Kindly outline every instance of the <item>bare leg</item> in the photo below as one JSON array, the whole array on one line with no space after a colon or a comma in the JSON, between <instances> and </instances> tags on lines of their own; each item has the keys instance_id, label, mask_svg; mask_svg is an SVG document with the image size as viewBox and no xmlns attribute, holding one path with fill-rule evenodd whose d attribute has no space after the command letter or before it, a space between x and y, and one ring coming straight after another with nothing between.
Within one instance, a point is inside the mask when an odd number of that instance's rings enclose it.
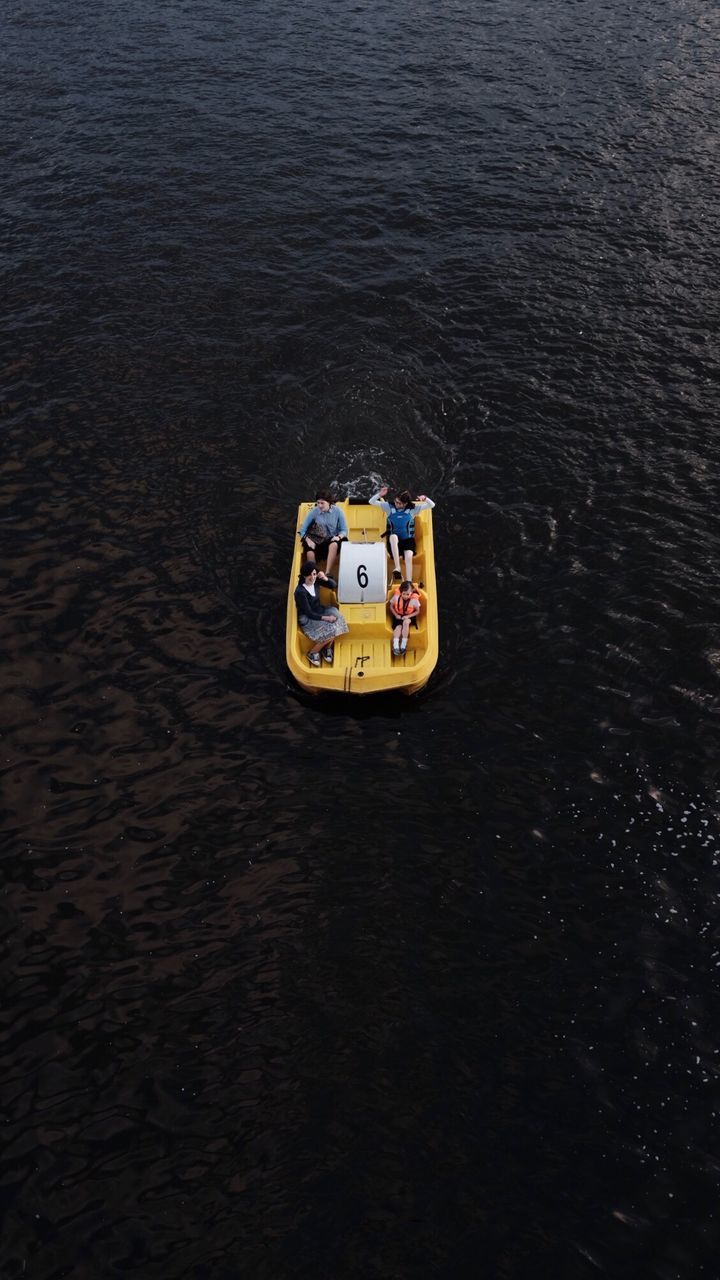
<instances>
[{"instance_id":1,"label":"bare leg","mask_svg":"<svg viewBox=\"0 0 720 1280\"><path fill-rule=\"evenodd\" d=\"M400 645L401 653L406 652L410 626L410 618L405 618L402 623L402 637Z\"/></svg>"},{"instance_id":2,"label":"bare leg","mask_svg":"<svg viewBox=\"0 0 720 1280\"><path fill-rule=\"evenodd\" d=\"M333 576L332 571L338 555L338 544L335 542L330 542L328 549L326 567L326 572L328 576Z\"/></svg>"},{"instance_id":3,"label":"bare leg","mask_svg":"<svg viewBox=\"0 0 720 1280\"><path fill-rule=\"evenodd\" d=\"M320 653L324 649L328 648L332 650L336 639L336 633L335 630L331 637L318 641L312 646L308 652L310 654ZM335 614L339 611L334 610Z\"/></svg>"},{"instance_id":4,"label":"bare leg","mask_svg":"<svg viewBox=\"0 0 720 1280\"><path fill-rule=\"evenodd\" d=\"M412 575L413 553L410 549L404 552L405 574L407 581L412 581Z\"/></svg>"},{"instance_id":5,"label":"bare leg","mask_svg":"<svg viewBox=\"0 0 720 1280\"><path fill-rule=\"evenodd\" d=\"M392 533L389 537L388 541L396 572L400 573L400 563L398 546L399 542L397 534Z\"/></svg>"},{"instance_id":6,"label":"bare leg","mask_svg":"<svg viewBox=\"0 0 720 1280\"><path fill-rule=\"evenodd\" d=\"M305 543L305 557L308 562L314 563L316 558L315 555L315 549L310 547Z\"/></svg>"}]
</instances>

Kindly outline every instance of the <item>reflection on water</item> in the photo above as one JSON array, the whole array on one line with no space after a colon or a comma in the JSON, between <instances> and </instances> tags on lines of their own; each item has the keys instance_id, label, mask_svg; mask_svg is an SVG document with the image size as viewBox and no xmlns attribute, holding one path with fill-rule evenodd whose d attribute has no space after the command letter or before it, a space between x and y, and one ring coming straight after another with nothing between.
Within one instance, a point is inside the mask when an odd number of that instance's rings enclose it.
<instances>
[{"instance_id":1,"label":"reflection on water","mask_svg":"<svg viewBox=\"0 0 720 1280\"><path fill-rule=\"evenodd\" d=\"M718 824L715 396L718 366L708 245L717 240L717 162L708 136L716 20L696 6L641 5L632 13L542 6L322 9L123 4L75 18L51 1L11 14L4 62L9 100L4 172L12 224L4 243L2 531L7 575L0 619L6 979L0 1043L5 1115L3 1275L59 1277L394 1277L487 1274L581 1276L686 1280L713 1267L717 1168L708 1136L717 1063L709 1007L714 988ZM296 504L325 482L362 497L387 479L434 495L443 652L436 676L418 699L315 700L294 688L284 664L284 607Z\"/></svg>"}]
</instances>

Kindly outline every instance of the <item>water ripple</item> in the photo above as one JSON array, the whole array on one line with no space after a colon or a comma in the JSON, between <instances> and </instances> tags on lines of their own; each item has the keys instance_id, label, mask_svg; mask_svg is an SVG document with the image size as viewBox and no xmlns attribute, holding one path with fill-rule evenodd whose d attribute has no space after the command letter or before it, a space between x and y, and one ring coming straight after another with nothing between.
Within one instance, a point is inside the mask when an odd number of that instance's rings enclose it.
<instances>
[{"instance_id":1,"label":"water ripple","mask_svg":"<svg viewBox=\"0 0 720 1280\"><path fill-rule=\"evenodd\" d=\"M4 1275L111 1277L133 1271L149 1279L463 1276L483 1257L489 1275L577 1274L690 1278L713 1267L718 1167L706 1135L717 1070L713 1034L718 806L716 338L717 16L693 0L620 8L572 4L340 6L145 4L129 0L82 14L47 0L13 8L4 40L2 383L4 610L0 618L4 875L0 920L7 970L0 1036L4 1099ZM284 665L284 602L296 504L325 482L362 497L385 479L434 496L442 650L436 677L418 700L315 701L294 688Z\"/></svg>"}]
</instances>

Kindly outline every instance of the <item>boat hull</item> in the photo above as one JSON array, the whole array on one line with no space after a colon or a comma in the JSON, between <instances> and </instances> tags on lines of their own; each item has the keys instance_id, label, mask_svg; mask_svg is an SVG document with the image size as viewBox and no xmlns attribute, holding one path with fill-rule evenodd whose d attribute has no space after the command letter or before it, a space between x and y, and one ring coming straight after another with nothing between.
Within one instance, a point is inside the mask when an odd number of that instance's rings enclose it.
<instances>
[{"instance_id":1,"label":"boat hull","mask_svg":"<svg viewBox=\"0 0 720 1280\"><path fill-rule=\"evenodd\" d=\"M412 694L420 692L427 683L438 659L438 619L432 519L432 510L418 512L415 522L416 552L413 563L414 579L423 604L417 627L411 627L407 652L398 658L392 656L392 627L387 602L394 588L390 584L392 561L386 556L387 575L384 599L357 603L344 602L323 589L320 596L328 603L337 604L348 623L349 631L335 642L334 663L315 668L309 664L307 654L312 644L298 627L294 594L303 557L301 541L296 537L287 601L286 638L287 664L298 684L309 693L327 692L364 696L374 693L397 691ZM381 509L368 504L346 502L337 503L347 518L350 543L378 543L386 527L386 515ZM297 529L313 504L302 503L298 512Z\"/></svg>"}]
</instances>

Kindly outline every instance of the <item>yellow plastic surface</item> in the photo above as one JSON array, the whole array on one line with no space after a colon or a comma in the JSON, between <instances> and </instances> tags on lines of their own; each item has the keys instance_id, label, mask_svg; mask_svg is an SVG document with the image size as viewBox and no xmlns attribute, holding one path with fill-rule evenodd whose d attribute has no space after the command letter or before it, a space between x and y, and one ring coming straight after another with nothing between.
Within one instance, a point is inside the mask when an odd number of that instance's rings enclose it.
<instances>
[{"instance_id":1,"label":"yellow plastic surface","mask_svg":"<svg viewBox=\"0 0 720 1280\"><path fill-rule=\"evenodd\" d=\"M391 558L387 557L387 593L386 604L341 604L333 592L321 590L321 600L339 607L349 626L349 634L337 638L333 665L322 660L320 668L313 668L308 661L307 654L313 643L299 629L294 595L304 551L296 532L313 503L307 501L299 507L287 605L286 634L287 664L298 683L309 692L335 692L361 695L394 690L415 693L424 687L437 662L439 645L437 600L431 509L423 510L415 518L416 553L413 560L413 580L423 603L417 627L411 626L406 654L400 657L392 656L392 628L387 602L397 585L391 583L393 566ZM344 501L337 504L345 513L351 542L375 542L381 539L387 523L386 513L370 504L354 505ZM332 575L337 579L337 562Z\"/></svg>"}]
</instances>

